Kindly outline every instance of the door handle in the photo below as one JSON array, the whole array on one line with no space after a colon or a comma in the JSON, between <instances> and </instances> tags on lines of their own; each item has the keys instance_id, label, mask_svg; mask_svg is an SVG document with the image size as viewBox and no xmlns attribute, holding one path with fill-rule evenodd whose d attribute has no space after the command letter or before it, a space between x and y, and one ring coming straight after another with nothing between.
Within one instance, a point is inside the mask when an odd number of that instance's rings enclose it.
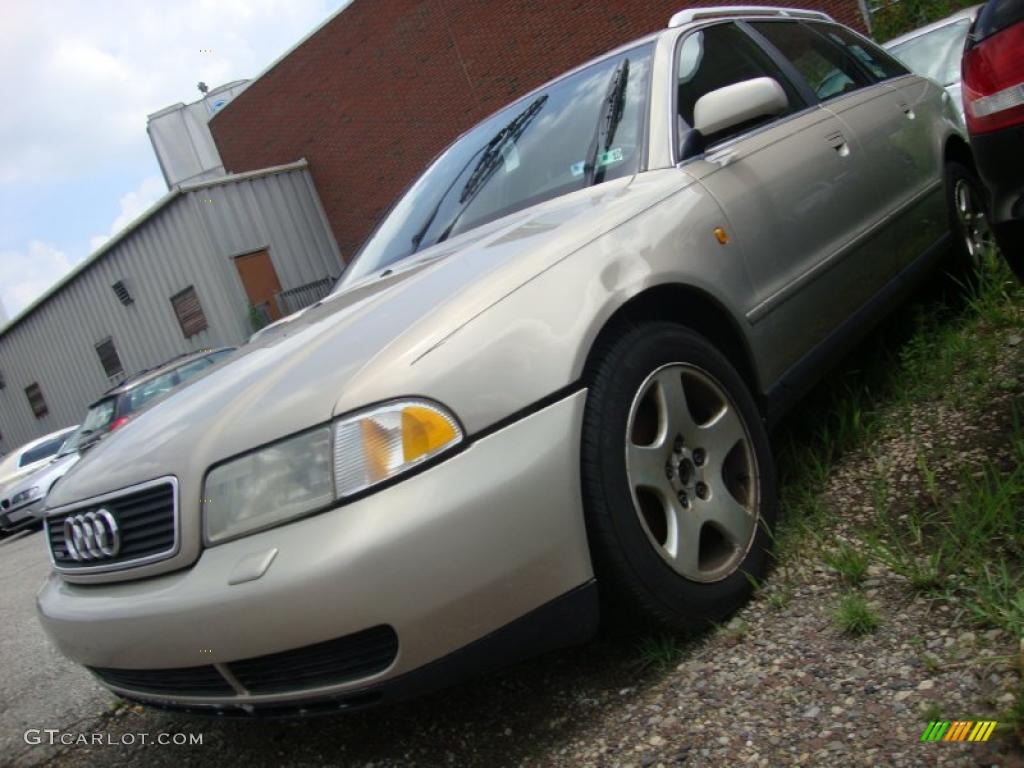
<instances>
[{"instance_id":1,"label":"door handle","mask_svg":"<svg viewBox=\"0 0 1024 768\"><path fill-rule=\"evenodd\" d=\"M905 102L900 102L899 105L900 108L908 119L913 120L916 116L913 109Z\"/></svg>"},{"instance_id":2,"label":"door handle","mask_svg":"<svg viewBox=\"0 0 1024 768\"><path fill-rule=\"evenodd\" d=\"M849 155L850 151L848 143L843 133L841 132L837 132L830 135L826 139L831 147L837 152L840 157L845 157Z\"/></svg>"}]
</instances>

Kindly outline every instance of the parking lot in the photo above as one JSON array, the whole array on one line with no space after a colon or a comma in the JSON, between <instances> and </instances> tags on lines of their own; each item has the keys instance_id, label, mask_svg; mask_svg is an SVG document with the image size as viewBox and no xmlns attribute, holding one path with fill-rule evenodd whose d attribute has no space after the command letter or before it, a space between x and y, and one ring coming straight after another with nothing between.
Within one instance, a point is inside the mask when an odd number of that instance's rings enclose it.
<instances>
[{"instance_id":1,"label":"parking lot","mask_svg":"<svg viewBox=\"0 0 1024 768\"><path fill-rule=\"evenodd\" d=\"M25 754L24 730L31 728L64 728L102 711L110 705L111 697L97 686L86 671L63 657L46 640L35 614L34 594L50 569L41 533L23 534L0 540L0 568L4 585L0 593L0 660L0 722L0 753L28 765L41 764L53 755L53 750L40 748Z\"/></svg>"}]
</instances>

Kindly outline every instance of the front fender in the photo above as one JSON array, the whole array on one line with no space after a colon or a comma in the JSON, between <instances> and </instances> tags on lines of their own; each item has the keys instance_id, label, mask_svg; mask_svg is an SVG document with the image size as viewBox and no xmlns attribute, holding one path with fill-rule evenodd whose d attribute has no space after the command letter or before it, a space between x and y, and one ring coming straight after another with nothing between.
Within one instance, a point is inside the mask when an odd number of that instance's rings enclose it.
<instances>
[{"instance_id":1,"label":"front fender","mask_svg":"<svg viewBox=\"0 0 1024 768\"><path fill-rule=\"evenodd\" d=\"M400 357L380 355L346 393L355 403L370 396L420 394L437 400L452 408L472 435L578 381L597 335L615 312L632 298L652 287L669 284L690 285L716 297L733 316L742 317L742 302L751 295L750 284L739 250L718 244L713 234L715 227L727 225L721 210L703 189L677 168L644 174L633 183L663 189L667 194L626 222L544 270L404 364Z\"/></svg>"}]
</instances>

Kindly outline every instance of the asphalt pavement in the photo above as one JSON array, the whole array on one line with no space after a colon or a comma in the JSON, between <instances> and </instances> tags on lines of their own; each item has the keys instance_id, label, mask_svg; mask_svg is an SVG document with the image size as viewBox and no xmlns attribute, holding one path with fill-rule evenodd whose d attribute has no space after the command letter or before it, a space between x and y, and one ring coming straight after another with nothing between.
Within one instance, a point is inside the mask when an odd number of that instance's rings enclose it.
<instances>
[{"instance_id":1,"label":"asphalt pavement","mask_svg":"<svg viewBox=\"0 0 1024 768\"><path fill-rule=\"evenodd\" d=\"M561 748L595 714L598 699L617 696L616 691L637 684L635 669L628 663L630 645L604 641L542 657L527 664L407 703L361 712L299 720L222 719L174 714L124 703L101 687L85 670L62 657L46 637L36 617L35 595L49 573L49 561L41 532L0 539L0 765L103 768L107 766L169 766L175 768L204 765L291 766L492 766L549 760L545 755L556 745Z\"/></svg>"},{"instance_id":2,"label":"asphalt pavement","mask_svg":"<svg viewBox=\"0 0 1024 768\"><path fill-rule=\"evenodd\" d=\"M85 670L64 658L47 639L36 617L35 595L51 570L42 532L20 534L0 540L0 763L12 762L17 765L39 765L54 757L57 749L46 744L30 745L25 743L25 731L32 729L78 728L75 724L106 711L115 699L99 687Z\"/></svg>"}]
</instances>

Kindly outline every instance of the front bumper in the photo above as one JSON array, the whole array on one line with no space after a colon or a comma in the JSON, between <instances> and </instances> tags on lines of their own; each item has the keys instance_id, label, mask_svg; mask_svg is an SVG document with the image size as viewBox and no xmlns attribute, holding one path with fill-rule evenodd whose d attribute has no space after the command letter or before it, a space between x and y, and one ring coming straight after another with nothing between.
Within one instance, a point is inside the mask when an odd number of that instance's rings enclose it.
<instances>
[{"instance_id":1,"label":"front bumper","mask_svg":"<svg viewBox=\"0 0 1024 768\"><path fill-rule=\"evenodd\" d=\"M44 499L38 499L30 503L17 508L0 512L0 530L7 532L13 531L30 525L41 520Z\"/></svg>"},{"instance_id":2,"label":"front bumper","mask_svg":"<svg viewBox=\"0 0 1024 768\"><path fill-rule=\"evenodd\" d=\"M104 683L120 694L153 704L205 709L294 707L304 703L333 700L399 679L486 636L592 580L579 488L579 439L585 393L580 391L473 443L452 458L377 493L331 511L205 550L192 568L143 580L95 585L75 585L53 574L38 593L38 611L45 630L64 654L83 665L115 671L212 669L226 675L232 689L228 694L166 693ZM239 663L344 638L383 625L397 633L397 652L387 667L370 675L324 685L315 683L255 694L230 673ZM253 576L269 560L263 574L236 584L240 576Z\"/></svg>"}]
</instances>

